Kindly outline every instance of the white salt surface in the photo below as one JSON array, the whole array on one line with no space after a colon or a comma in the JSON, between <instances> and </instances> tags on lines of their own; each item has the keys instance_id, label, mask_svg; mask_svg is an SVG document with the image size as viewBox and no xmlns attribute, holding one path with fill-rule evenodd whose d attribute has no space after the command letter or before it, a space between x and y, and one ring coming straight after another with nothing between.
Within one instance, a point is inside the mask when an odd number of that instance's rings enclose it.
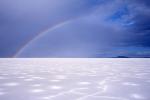
<instances>
[{"instance_id":1,"label":"white salt surface","mask_svg":"<svg viewBox=\"0 0 150 100\"><path fill-rule=\"evenodd\" d=\"M150 100L150 59L92 59L88 58L84 59L62 59L64 58L58 59L54 59L0 59L0 100Z\"/></svg>"}]
</instances>

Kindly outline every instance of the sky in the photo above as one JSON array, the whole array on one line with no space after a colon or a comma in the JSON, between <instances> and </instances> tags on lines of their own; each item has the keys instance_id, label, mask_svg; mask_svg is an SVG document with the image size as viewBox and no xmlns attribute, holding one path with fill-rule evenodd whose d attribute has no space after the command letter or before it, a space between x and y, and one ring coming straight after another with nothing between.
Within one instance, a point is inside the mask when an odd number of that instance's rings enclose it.
<instances>
[{"instance_id":1,"label":"sky","mask_svg":"<svg viewBox=\"0 0 150 100\"><path fill-rule=\"evenodd\" d=\"M116 57L120 56L133 57L150 57L150 5L150 0L0 0L0 57L64 57Z\"/></svg>"}]
</instances>

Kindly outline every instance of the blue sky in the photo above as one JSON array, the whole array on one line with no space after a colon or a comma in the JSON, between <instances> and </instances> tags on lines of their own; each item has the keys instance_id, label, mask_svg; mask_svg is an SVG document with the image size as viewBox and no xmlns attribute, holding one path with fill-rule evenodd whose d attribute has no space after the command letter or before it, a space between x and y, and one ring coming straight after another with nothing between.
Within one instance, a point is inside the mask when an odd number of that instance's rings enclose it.
<instances>
[{"instance_id":1,"label":"blue sky","mask_svg":"<svg viewBox=\"0 0 150 100\"><path fill-rule=\"evenodd\" d=\"M1 0L0 3L0 57L115 57L119 56L138 57L150 57L150 6L149 8L150 2L149 0L37 0Z\"/></svg>"}]
</instances>

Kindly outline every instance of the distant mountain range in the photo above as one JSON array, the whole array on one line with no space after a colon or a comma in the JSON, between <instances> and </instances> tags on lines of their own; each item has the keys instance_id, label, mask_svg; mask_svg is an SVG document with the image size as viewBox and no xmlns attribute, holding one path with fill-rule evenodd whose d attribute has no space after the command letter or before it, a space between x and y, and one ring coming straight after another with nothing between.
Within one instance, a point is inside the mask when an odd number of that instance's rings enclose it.
<instances>
[{"instance_id":1,"label":"distant mountain range","mask_svg":"<svg viewBox=\"0 0 150 100\"><path fill-rule=\"evenodd\" d=\"M114 58L150 58L150 56L135 56L131 57L125 56L119 56L115 57L111 57Z\"/></svg>"},{"instance_id":2,"label":"distant mountain range","mask_svg":"<svg viewBox=\"0 0 150 100\"><path fill-rule=\"evenodd\" d=\"M129 58L131 57L123 56L119 56L115 57L112 58Z\"/></svg>"}]
</instances>

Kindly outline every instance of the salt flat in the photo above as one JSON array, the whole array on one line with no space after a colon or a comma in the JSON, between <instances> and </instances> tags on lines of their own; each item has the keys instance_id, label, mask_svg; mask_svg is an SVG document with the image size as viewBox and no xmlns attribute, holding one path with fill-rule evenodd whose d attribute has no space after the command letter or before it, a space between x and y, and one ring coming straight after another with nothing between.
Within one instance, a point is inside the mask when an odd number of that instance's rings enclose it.
<instances>
[{"instance_id":1,"label":"salt flat","mask_svg":"<svg viewBox=\"0 0 150 100\"><path fill-rule=\"evenodd\" d=\"M0 59L0 100L150 100L150 59L128 59L130 58L124 59L98 59L94 58L78 59L66 59L60 58L62 59L56 59L49 59Z\"/></svg>"}]
</instances>

